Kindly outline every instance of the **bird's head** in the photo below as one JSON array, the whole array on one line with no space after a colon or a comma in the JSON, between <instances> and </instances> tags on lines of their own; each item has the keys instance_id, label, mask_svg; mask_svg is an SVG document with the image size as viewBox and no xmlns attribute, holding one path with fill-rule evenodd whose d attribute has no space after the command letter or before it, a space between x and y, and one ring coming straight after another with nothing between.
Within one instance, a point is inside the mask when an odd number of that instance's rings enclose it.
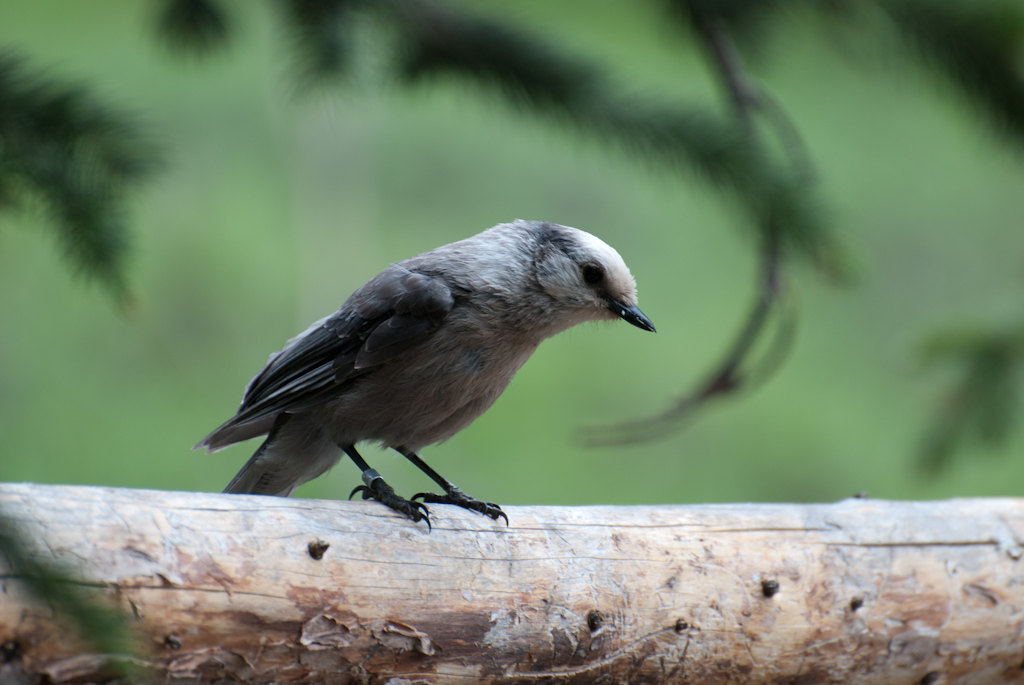
<instances>
[{"instance_id":1,"label":"bird's head","mask_svg":"<svg viewBox=\"0 0 1024 685\"><path fill-rule=\"evenodd\" d=\"M654 325L637 306L637 295L635 279L617 251L591 234L574 228L538 222L533 225L537 241L535 264L537 282L548 296L552 298L565 317L569 326L586 321L623 319L644 330L655 331Z\"/></svg>"}]
</instances>

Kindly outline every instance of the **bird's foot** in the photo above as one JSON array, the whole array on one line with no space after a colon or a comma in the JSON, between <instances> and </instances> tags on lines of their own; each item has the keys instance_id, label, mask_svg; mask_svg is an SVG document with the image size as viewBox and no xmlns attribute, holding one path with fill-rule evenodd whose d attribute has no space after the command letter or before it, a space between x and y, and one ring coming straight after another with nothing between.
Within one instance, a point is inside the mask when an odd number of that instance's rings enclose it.
<instances>
[{"instance_id":1,"label":"bird's foot","mask_svg":"<svg viewBox=\"0 0 1024 685\"><path fill-rule=\"evenodd\" d=\"M497 504L478 500L466 494L459 488L454 485L447 491L447 495L438 495L434 493L426 492L418 493L412 497L413 501L420 499L427 503L451 504L486 515L495 521L501 516L508 526L508 517Z\"/></svg>"},{"instance_id":2,"label":"bird's foot","mask_svg":"<svg viewBox=\"0 0 1024 685\"><path fill-rule=\"evenodd\" d=\"M375 500L410 518L415 522L424 521L428 524L428 529L432 529L428 508L421 502L407 500L396 494L393 488L389 485L375 471L371 469L363 473L363 478L365 485L358 486L349 494L349 500L359 491L363 500Z\"/></svg>"}]
</instances>

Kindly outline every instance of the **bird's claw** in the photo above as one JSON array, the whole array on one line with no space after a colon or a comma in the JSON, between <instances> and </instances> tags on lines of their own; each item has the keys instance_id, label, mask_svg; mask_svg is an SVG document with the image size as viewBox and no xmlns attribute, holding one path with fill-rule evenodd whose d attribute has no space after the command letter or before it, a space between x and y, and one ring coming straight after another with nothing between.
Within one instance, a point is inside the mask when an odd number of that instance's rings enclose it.
<instances>
[{"instance_id":1,"label":"bird's claw","mask_svg":"<svg viewBox=\"0 0 1024 685\"><path fill-rule=\"evenodd\" d=\"M377 477L372 480L369 485L360 485L353 489L349 496L349 500L358 492L362 493L362 500L375 500L410 518L415 522L425 521L428 526L428 530L433 530L429 516L429 510L424 503L416 501L410 501L396 494L392 487L381 478Z\"/></svg>"},{"instance_id":2,"label":"bird's claw","mask_svg":"<svg viewBox=\"0 0 1024 685\"><path fill-rule=\"evenodd\" d=\"M504 518L506 525L509 525L508 517L497 504L478 500L468 495L454 485L445 496L429 492L416 493L410 500L415 501L421 499L425 502L443 504L450 504L483 514L496 521L499 517Z\"/></svg>"}]
</instances>

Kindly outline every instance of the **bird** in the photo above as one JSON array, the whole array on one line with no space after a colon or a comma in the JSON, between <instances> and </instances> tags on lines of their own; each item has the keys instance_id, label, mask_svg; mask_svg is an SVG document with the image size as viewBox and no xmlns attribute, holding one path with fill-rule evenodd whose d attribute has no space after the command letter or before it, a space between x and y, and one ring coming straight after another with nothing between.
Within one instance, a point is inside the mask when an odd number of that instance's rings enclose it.
<instances>
[{"instance_id":1,"label":"bird","mask_svg":"<svg viewBox=\"0 0 1024 685\"><path fill-rule=\"evenodd\" d=\"M334 314L317 321L270 357L265 367L247 384L239 411L192 448L215 452L239 442L266 435L264 441L223 492L291 496L299 486L325 473L346 454L362 472L362 484L351 492L383 504L415 521L431 525L427 503L455 505L509 523L500 505L472 498L429 466L420 456L422 448L450 439L490 408L542 341L583 322L621 319L646 331L656 331L652 321L638 308L635 279L617 251L598 238L579 229L541 221L515 220L393 264L356 290ZM374 442L401 453L439 486L445 494L422 492L409 499L399 496L356 450L359 442Z\"/></svg>"}]
</instances>

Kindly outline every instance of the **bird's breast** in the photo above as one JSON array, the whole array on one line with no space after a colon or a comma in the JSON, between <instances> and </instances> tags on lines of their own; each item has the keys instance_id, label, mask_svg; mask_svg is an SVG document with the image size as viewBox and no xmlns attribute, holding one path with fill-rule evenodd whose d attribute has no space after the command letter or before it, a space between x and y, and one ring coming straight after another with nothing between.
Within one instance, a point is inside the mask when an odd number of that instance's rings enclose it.
<instances>
[{"instance_id":1,"label":"bird's breast","mask_svg":"<svg viewBox=\"0 0 1024 685\"><path fill-rule=\"evenodd\" d=\"M321 411L322 421L336 442L367 440L378 440L392 446L404 445L413 449L447 439L470 424L494 403L536 348L536 343L510 344L507 338L496 345L493 337L463 335L449 337L444 343L412 350L379 367L358 380Z\"/></svg>"}]
</instances>

